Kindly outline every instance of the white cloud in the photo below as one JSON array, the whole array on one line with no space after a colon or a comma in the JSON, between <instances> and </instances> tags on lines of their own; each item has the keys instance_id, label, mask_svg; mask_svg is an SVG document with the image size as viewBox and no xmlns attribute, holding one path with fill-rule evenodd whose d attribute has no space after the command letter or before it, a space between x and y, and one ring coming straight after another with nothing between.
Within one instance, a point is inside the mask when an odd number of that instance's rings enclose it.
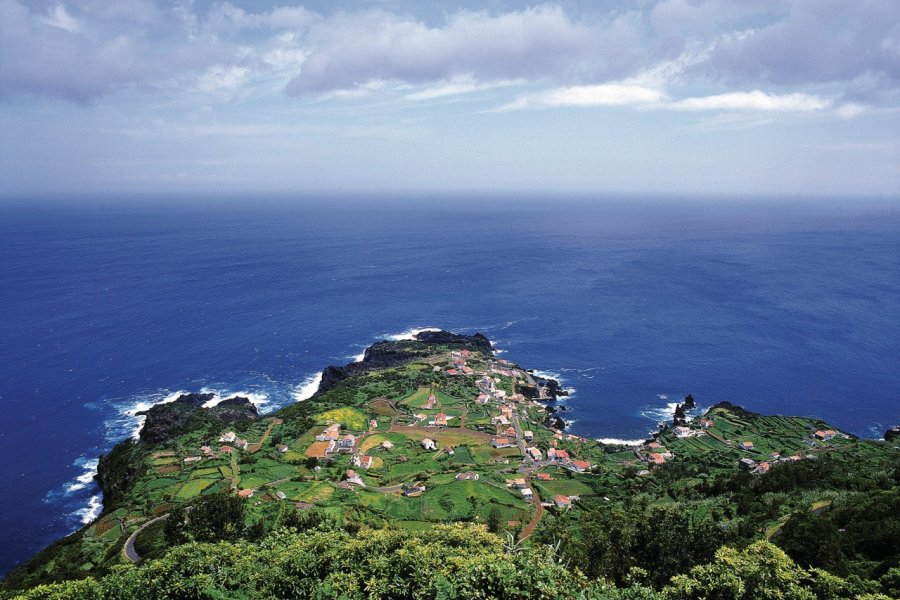
<instances>
[{"instance_id":1,"label":"white cloud","mask_svg":"<svg viewBox=\"0 0 900 600\"><path fill-rule=\"evenodd\" d=\"M61 29L71 33L80 33L82 29L82 25L80 21L69 14L65 7L60 3L48 11L47 16L40 19L41 22L47 25Z\"/></svg>"},{"instance_id":2,"label":"white cloud","mask_svg":"<svg viewBox=\"0 0 900 600\"><path fill-rule=\"evenodd\" d=\"M622 106L639 104L656 103L662 100L665 95L659 90L641 86L612 83L607 84L584 86L576 86L558 89L543 96L539 101L543 104L549 106L577 106L581 107L598 106Z\"/></svg>"},{"instance_id":3,"label":"white cloud","mask_svg":"<svg viewBox=\"0 0 900 600\"><path fill-rule=\"evenodd\" d=\"M422 101L466 94L515 85L523 83L521 80L515 81L508 80L492 82L480 82L470 75L466 75L425 87L418 91L406 95L405 99L412 101Z\"/></svg>"},{"instance_id":4,"label":"white cloud","mask_svg":"<svg viewBox=\"0 0 900 600\"><path fill-rule=\"evenodd\" d=\"M227 91L235 89L243 83L250 72L249 68L244 67L217 65L213 65L197 79L197 88L201 91L208 92Z\"/></svg>"},{"instance_id":5,"label":"white cloud","mask_svg":"<svg viewBox=\"0 0 900 600\"><path fill-rule=\"evenodd\" d=\"M828 108L831 104L831 100L808 94L798 93L779 95L766 93L759 90L748 92L734 92L708 96L687 98L669 103L668 107L679 110L698 111L729 111L804 112L818 111Z\"/></svg>"}]
</instances>

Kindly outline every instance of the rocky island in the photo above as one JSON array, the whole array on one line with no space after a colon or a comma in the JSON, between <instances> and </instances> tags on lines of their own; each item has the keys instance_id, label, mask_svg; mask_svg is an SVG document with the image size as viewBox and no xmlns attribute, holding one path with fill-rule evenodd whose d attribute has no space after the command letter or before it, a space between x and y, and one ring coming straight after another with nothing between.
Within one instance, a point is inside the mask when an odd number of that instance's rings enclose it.
<instances>
[{"instance_id":1,"label":"rocky island","mask_svg":"<svg viewBox=\"0 0 900 600\"><path fill-rule=\"evenodd\" d=\"M315 396L261 417L249 399L236 397L205 408L213 396L191 393L147 410L139 440L124 440L99 460L98 479L104 494L104 511L96 521L53 545L10 573L0 588L3 597L223 597L236 598L475 597L475 590L497 589L482 597L612 598L755 597L763 588L746 587L743 593L705 596L695 591L724 584L709 574L739 564L778 566L780 576L757 583L796 591L790 598L889 597L900 589L900 450L889 442L858 439L814 418L758 415L723 401L691 418L698 405L690 395L677 407L674 418L638 447L608 445L566 432L551 402L565 392L558 383L496 356L487 337L428 330L409 340L373 343L359 362L325 368ZM314 554L328 557L329 563L294 563ZM393 564L411 552L418 558L416 566ZM400 580L381 581L395 570Z\"/></svg>"}]
</instances>

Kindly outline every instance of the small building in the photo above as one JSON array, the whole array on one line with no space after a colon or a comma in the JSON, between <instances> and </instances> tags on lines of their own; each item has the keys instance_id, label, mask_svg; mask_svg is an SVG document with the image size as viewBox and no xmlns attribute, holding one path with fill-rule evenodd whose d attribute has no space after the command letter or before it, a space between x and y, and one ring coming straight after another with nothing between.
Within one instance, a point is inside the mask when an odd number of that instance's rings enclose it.
<instances>
[{"instance_id":1,"label":"small building","mask_svg":"<svg viewBox=\"0 0 900 600\"><path fill-rule=\"evenodd\" d=\"M206 457L210 457L214 456L214 451L209 446L203 445L200 449Z\"/></svg>"},{"instance_id":2,"label":"small building","mask_svg":"<svg viewBox=\"0 0 900 600\"><path fill-rule=\"evenodd\" d=\"M739 467L746 470L751 471L757 467L757 462L749 458L741 458L739 462Z\"/></svg>"},{"instance_id":3,"label":"small building","mask_svg":"<svg viewBox=\"0 0 900 600\"><path fill-rule=\"evenodd\" d=\"M570 463L573 468L578 472L584 472L590 469L592 465L588 462L580 460L574 460L570 462Z\"/></svg>"},{"instance_id":4,"label":"small building","mask_svg":"<svg viewBox=\"0 0 900 600\"><path fill-rule=\"evenodd\" d=\"M487 403L491 400L489 395L484 393L480 393L477 397L476 399L476 403L483 404Z\"/></svg>"},{"instance_id":5,"label":"small building","mask_svg":"<svg viewBox=\"0 0 900 600\"><path fill-rule=\"evenodd\" d=\"M475 372L474 371L471 367L467 366L463 366L461 370L464 374L469 375L473 374Z\"/></svg>"},{"instance_id":6,"label":"small building","mask_svg":"<svg viewBox=\"0 0 900 600\"><path fill-rule=\"evenodd\" d=\"M546 473L538 473L536 476L537 479L541 481L553 481L554 479L550 474Z\"/></svg>"},{"instance_id":7,"label":"small building","mask_svg":"<svg viewBox=\"0 0 900 600\"><path fill-rule=\"evenodd\" d=\"M835 437L835 431L831 430L827 430L823 431L815 431L815 437L821 440L825 441L830 440Z\"/></svg>"},{"instance_id":8,"label":"small building","mask_svg":"<svg viewBox=\"0 0 900 600\"><path fill-rule=\"evenodd\" d=\"M742 449L747 450L753 450L754 446L753 442L749 441L742 441L740 445Z\"/></svg>"},{"instance_id":9,"label":"small building","mask_svg":"<svg viewBox=\"0 0 900 600\"><path fill-rule=\"evenodd\" d=\"M513 487L517 489L523 489L528 488L527 481L523 478L515 478L517 479L507 480L507 486Z\"/></svg>"},{"instance_id":10,"label":"small building","mask_svg":"<svg viewBox=\"0 0 900 600\"><path fill-rule=\"evenodd\" d=\"M372 430L377 429L378 425L378 421L375 419L370 419L369 422L369 429Z\"/></svg>"},{"instance_id":11,"label":"small building","mask_svg":"<svg viewBox=\"0 0 900 600\"><path fill-rule=\"evenodd\" d=\"M238 496L243 499L248 499L252 497L253 497L254 491L253 489L246 489L238 491Z\"/></svg>"},{"instance_id":12,"label":"small building","mask_svg":"<svg viewBox=\"0 0 900 600\"><path fill-rule=\"evenodd\" d=\"M386 440L381 443L381 447L386 450L391 450L394 446L394 445L391 441L387 440Z\"/></svg>"},{"instance_id":13,"label":"small building","mask_svg":"<svg viewBox=\"0 0 900 600\"><path fill-rule=\"evenodd\" d=\"M565 450L559 449L555 449L555 458L556 460L565 462L570 460L570 454ZM549 457L549 450L548 455Z\"/></svg>"},{"instance_id":14,"label":"small building","mask_svg":"<svg viewBox=\"0 0 900 600\"><path fill-rule=\"evenodd\" d=\"M647 444L647 448L654 450L661 448L661 444L658 442L654 441Z\"/></svg>"},{"instance_id":15,"label":"small building","mask_svg":"<svg viewBox=\"0 0 900 600\"><path fill-rule=\"evenodd\" d=\"M351 452L353 449L356 442L356 437L351 434L346 434L337 441L337 452Z\"/></svg>"},{"instance_id":16,"label":"small building","mask_svg":"<svg viewBox=\"0 0 900 600\"><path fill-rule=\"evenodd\" d=\"M556 494L553 501L557 508L566 509L571 508L572 503L569 497L561 494Z\"/></svg>"},{"instance_id":17,"label":"small building","mask_svg":"<svg viewBox=\"0 0 900 600\"><path fill-rule=\"evenodd\" d=\"M433 425L436 427L447 427L447 417L446 413L441 412L436 414L434 418Z\"/></svg>"},{"instance_id":18,"label":"small building","mask_svg":"<svg viewBox=\"0 0 900 600\"><path fill-rule=\"evenodd\" d=\"M223 453L231 453L233 450L232 446L224 445L220 447L219 451Z\"/></svg>"},{"instance_id":19,"label":"small building","mask_svg":"<svg viewBox=\"0 0 900 600\"><path fill-rule=\"evenodd\" d=\"M403 485L402 490L403 495L407 497L417 497L423 494L426 490L425 486L417 482L415 483L408 483Z\"/></svg>"},{"instance_id":20,"label":"small building","mask_svg":"<svg viewBox=\"0 0 900 600\"><path fill-rule=\"evenodd\" d=\"M424 438L421 443L424 449L427 450L436 450L437 446L435 442L428 438Z\"/></svg>"},{"instance_id":21,"label":"small building","mask_svg":"<svg viewBox=\"0 0 900 600\"><path fill-rule=\"evenodd\" d=\"M520 494L522 495L525 500L531 502L533 499L533 493L531 489L527 487L519 489Z\"/></svg>"},{"instance_id":22,"label":"small building","mask_svg":"<svg viewBox=\"0 0 900 600\"><path fill-rule=\"evenodd\" d=\"M710 419L701 419L700 422L701 427L705 430L709 429L714 426L714 421Z\"/></svg>"},{"instance_id":23,"label":"small building","mask_svg":"<svg viewBox=\"0 0 900 600\"><path fill-rule=\"evenodd\" d=\"M202 457L198 456L190 456L192 457L187 457L183 459L184 464L185 463L191 463L198 462L202 460Z\"/></svg>"},{"instance_id":24,"label":"small building","mask_svg":"<svg viewBox=\"0 0 900 600\"><path fill-rule=\"evenodd\" d=\"M509 438L503 437L498 437L491 440L490 444L495 448L499 449L512 447L515 445Z\"/></svg>"},{"instance_id":25,"label":"small building","mask_svg":"<svg viewBox=\"0 0 900 600\"><path fill-rule=\"evenodd\" d=\"M767 472L770 468L770 463L763 461L758 464L754 472L758 474L763 474Z\"/></svg>"},{"instance_id":26,"label":"small building","mask_svg":"<svg viewBox=\"0 0 900 600\"><path fill-rule=\"evenodd\" d=\"M372 465L374 460L372 456L365 455L355 454L352 459L352 463L353 465L363 469L369 469Z\"/></svg>"},{"instance_id":27,"label":"small building","mask_svg":"<svg viewBox=\"0 0 900 600\"><path fill-rule=\"evenodd\" d=\"M665 457L660 453L649 453L649 461L654 465L661 465L665 463Z\"/></svg>"},{"instance_id":28,"label":"small building","mask_svg":"<svg viewBox=\"0 0 900 600\"><path fill-rule=\"evenodd\" d=\"M435 406L436 402L436 397L434 393L430 393L426 401L422 407L423 409L427 410L431 409Z\"/></svg>"},{"instance_id":29,"label":"small building","mask_svg":"<svg viewBox=\"0 0 900 600\"><path fill-rule=\"evenodd\" d=\"M235 442L236 436L235 432L231 431L222 435L219 439L220 442L229 443Z\"/></svg>"},{"instance_id":30,"label":"small building","mask_svg":"<svg viewBox=\"0 0 900 600\"><path fill-rule=\"evenodd\" d=\"M286 494L282 491L279 490L275 492L274 496L280 500L285 500L286 498Z\"/></svg>"},{"instance_id":31,"label":"small building","mask_svg":"<svg viewBox=\"0 0 900 600\"><path fill-rule=\"evenodd\" d=\"M526 452L533 460L538 461L542 460L543 454L539 448L533 446L528 448L527 448Z\"/></svg>"},{"instance_id":32,"label":"small building","mask_svg":"<svg viewBox=\"0 0 900 600\"><path fill-rule=\"evenodd\" d=\"M246 450L250 443L246 440L241 438L236 438L234 441L234 446L242 450Z\"/></svg>"},{"instance_id":33,"label":"small building","mask_svg":"<svg viewBox=\"0 0 900 600\"><path fill-rule=\"evenodd\" d=\"M456 480L479 480L479 474L475 472L471 471L464 472L458 473L455 477Z\"/></svg>"},{"instance_id":34,"label":"small building","mask_svg":"<svg viewBox=\"0 0 900 600\"><path fill-rule=\"evenodd\" d=\"M446 372L447 375L449 375L453 376L458 375L458 371L455 369L448 369Z\"/></svg>"},{"instance_id":35,"label":"small building","mask_svg":"<svg viewBox=\"0 0 900 600\"><path fill-rule=\"evenodd\" d=\"M534 435L532 431L528 430L527 430L523 432L523 436L525 440L529 442L533 441Z\"/></svg>"},{"instance_id":36,"label":"small building","mask_svg":"<svg viewBox=\"0 0 900 600\"><path fill-rule=\"evenodd\" d=\"M283 444L279 444L276 448L279 453L287 453L289 449L287 445Z\"/></svg>"},{"instance_id":37,"label":"small building","mask_svg":"<svg viewBox=\"0 0 900 600\"><path fill-rule=\"evenodd\" d=\"M692 435L692 431L689 427L681 426L674 427L675 436L680 438L689 437Z\"/></svg>"},{"instance_id":38,"label":"small building","mask_svg":"<svg viewBox=\"0 0 900 600\"><path fill-rule=\"evenodd\" d=\"M334 423L325 428L323 432L315 437L316 441L335 441L339 438L341 429L341 423Z\"/></svg>"},{"instance_id":39,"label":"small building","mask_svg":"<svg viewBox=\"0 0 900 600\"><path fill-rule=\"evenodd\" d=\"M361 478L359 474L352 470L347 470L345 474L346 476L346 482L363 487L365 487L365 483Z\"/></svg>"}]
</instances>

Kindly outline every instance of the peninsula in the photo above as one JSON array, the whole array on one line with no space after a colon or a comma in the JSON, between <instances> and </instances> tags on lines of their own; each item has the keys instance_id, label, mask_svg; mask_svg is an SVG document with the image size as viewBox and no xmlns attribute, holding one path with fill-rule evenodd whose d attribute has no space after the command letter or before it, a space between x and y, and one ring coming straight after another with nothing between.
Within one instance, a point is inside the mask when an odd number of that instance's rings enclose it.
<instances>
[{"instance_id":1,"label":"peninsula","mask_svg":"<svg viewBox=\"0 0 900 600\"><path fill-rule=\"evenodd\" d=\"M410 595L439 584L463 592L461 565L475 556L520 570L527 557L532 570L514 584L527 597L570 597L582 587L598 598L614 598L625 589L646 598L693 597L691 585L715 586L701 570L728 563L723 551L762 564L774 555L800 579L789 584L816 594L825 577L841 597L890 597L900 589L900 452L895 443L858 439L814 418L758 415L724 402L690 418L696 402L688 395L673 419L638 447L608 445L566 432L551 403L564 392L559 384L495 355L487 337L425 330L410 340L375 342L358 362L325 368L315 396L262 417L247 398L231 398L204 409L211 397L193 393L149 409L138 440L124 440L98 462L105 509L97 520L47 548L8 575L0 588L3 598L45 590L73 598L87 590L104 599L123 577L148 578L153 565L221 552L223 543L252 563L266 552L318 543L323 554L417 551L424 564L435 565L424 581L403 581ZM364 574L386 578L387 563L378 569L357 565L360 579L335 596L275 591L261 582L207 580L204 594L183 597L357 597L366 586ZM310 585L326 585L335 574L321 565L303 579ZM395 590L366 597L407 597ZM152 594L163 595L164 581L156 581ZM214 595L220 588L244 595Z\"/></svg>"}]
</instances>

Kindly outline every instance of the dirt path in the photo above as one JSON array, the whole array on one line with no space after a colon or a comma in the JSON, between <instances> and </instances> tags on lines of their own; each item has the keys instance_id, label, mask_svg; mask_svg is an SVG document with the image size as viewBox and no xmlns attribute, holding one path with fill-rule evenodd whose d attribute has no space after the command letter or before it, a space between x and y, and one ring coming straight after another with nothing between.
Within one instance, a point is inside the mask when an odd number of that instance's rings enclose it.
<instances>
[{"instance_id":1,"label":"dirt path","mask_svg":"<svg viewBox=\"0 0 900 600\"><path fill-rule=\"evenodd\" d=\"M270 434L272 430L276 425L280 425L283 421L281 419L273 418L270 422L268 427L263 434L259 442L254 444L250 444L247 449L248 453L252 454L258 451L263 445Z\"/></svg>"},{"instance_id":2,"label":"dirt path","mask_svg":"<svg viewBox=\"0 0 900 600\"><path fill-rule=\"evenodd\" d=\"M525 540L532 534L543 514L543 508L538 492L529 483L529 488L531 489L533 496L533 501L536 507L535 517L525 526L520 537L520 540Z\"/></svg>"}]
</instances>

